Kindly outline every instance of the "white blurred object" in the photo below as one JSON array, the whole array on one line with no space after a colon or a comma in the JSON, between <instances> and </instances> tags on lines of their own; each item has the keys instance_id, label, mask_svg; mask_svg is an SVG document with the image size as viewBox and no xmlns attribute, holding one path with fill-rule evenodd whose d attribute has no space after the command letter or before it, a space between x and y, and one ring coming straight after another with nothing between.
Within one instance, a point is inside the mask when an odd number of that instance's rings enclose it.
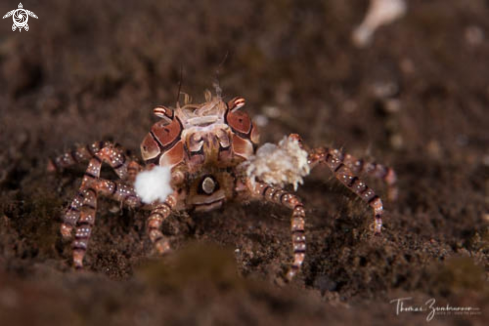
<instances>
[{"instance_id":1,"label":"white blurred object","mask_svg":"<svg viewBox=\"0 0 489 326\"><path fill-rule=\"evenodd\" d=\"M355 30L352 35L352 39L354 44L359 47L365 47L370 43L374 33L375 33L376 29L383 25L389 24L403 16L407 10L407 6L405 0L370 0L370 6L364 20Z\"/></svg>"},{"instance_id":2,"label":"white blurred object","mask_svg":"<svg viewBox=\"0 0 489 326\"><path fill-rule=\"evenodd\" d=\"M467 43L473 46L476 46L481 44L484 40L484 33L482 29L477 26L470 26L465 29L465 38Z\"/></svg>"},{"instance_id":3,"label":"white blurred object","mask_svg":"<svg viewBox=\"0 0 489 326\"><path fill-rule=\"evenodd\" d=\"M399 85L393 82L376 82L378 83L373 83L371 86L372 91L375 96L380 99L386 99L395 96L395 94L399 92Z\"/></svg>"},{"instance_id":4,"label":"white blurred object","mask_svg":"<svg viewBox=\"0 0 489 326\"><path fill-rule=\"evenodd\" d=\"M268 125L269 121L268 117L264 115L260 114L258 115L257 115L253 118L253 122L259 127L264 127Z\"/></svg>"},{"instance_id":5,"label":"white blurred object","mask_svg":"<svg viewBox=\"0 0 489 326\"><path fill-rule=\"evenodd\" d=\"M171 184L171 171L170 167L162 166L155 166L152 170L144 171L139 173L136 178L134 186L136 193L141 199L143 203L150 204L158 200L162 204L173 191Z\"/></svg>"},{"instance_id":6,"label":"white blurred object","mask_svg":"<svg viewBox=\"0 0 489 326\"><path fill-rule=\"evenodd\" d=\"M276 118L280 117L281 114L280 109L274 106L264 106L263 109L264 114L269 117L272 118Z\"/></svg>"}]
</instances>

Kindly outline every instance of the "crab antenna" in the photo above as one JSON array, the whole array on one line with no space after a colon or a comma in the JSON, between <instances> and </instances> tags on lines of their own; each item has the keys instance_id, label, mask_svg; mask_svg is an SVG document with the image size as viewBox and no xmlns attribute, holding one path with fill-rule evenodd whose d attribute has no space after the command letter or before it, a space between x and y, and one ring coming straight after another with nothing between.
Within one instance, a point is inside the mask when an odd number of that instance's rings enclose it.
<instances>
[{"instance_id":1,"label":"crab antenna","mask_svg":"<svg viewBox=\"0 0 489 326\"><path fill-rule=\"evenodd\" d=\"M228 102L228 107L230 108L231 112L234 112L238 110L244 106L245 104L245 99L240 97L237 97Z\"/></svg>"},{"instance_id":2,"label":"crab antenna","mask_svg":"<svg viewBox=\"0 0 489 326\"><path fill-rule=\"evenodd\" d=\"M183 65L181 65L180 68L180 75L178 85L178 90L176 98L176 102L178 108L179 106L179 101L181 90L182 85L183 81Z\"/></svg>"},{"instance_id":3,"label":"crab antenna","mask_svg":"<svg viewBox=\"0 0 489 326\"><path fill-rule=\"evenodd\" d=\"M229 51L227 51L221 62L218 66L216 70L215 80L213 84L214 88L215 88L217 97L221 98L222 93L222 89L220 88L219 79L219 70L223 65L227 59L228 55L229 55Z\"/></svg>"},{"instance_id":4,"label":"crab antenna","mask_svg":"<svg viewBox=\"0 0 489 326\"><path fill-rule=\"evenodd\" d=\"M218 74L219 76L219 72L220 71L216 70L216 78L213 84L214 88L215 88L216 94L218 98L221 98L222 93L222 89L220 87L219 83L219 79Z\"/></svg>"}]
</instances>

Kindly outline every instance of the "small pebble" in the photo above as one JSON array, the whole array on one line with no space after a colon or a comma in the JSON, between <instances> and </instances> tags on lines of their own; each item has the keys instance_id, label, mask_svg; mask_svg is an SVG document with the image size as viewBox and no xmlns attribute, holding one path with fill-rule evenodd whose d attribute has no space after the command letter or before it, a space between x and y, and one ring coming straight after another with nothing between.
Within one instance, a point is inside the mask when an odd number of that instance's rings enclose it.
<instances>
[{"instance_id":1,"label":"small pebble","mask_svg":"<svg viewBox=\"0 0 489 326\"><path fill-rule=\"evenodd\" d=\"M256 115L253 119L253 122L259 127L264 127L268 125L269 123L269 119L267 116L259 114L260 115Z\"/></svg>"},{"instance_id":2,"label":"small pebble","mask_svg":"<svg viewBox=\"0 0 489 326\"><path fill-rule=\"evenodd\" d=\"M271 118L278 118L281 114L280 110L277 107L273 106L265 106L264 108L263 106L263 111L265 114L267 116Z\"/></svg>"},{"instance_id":3,"label":"small pebble","mask_svg":"<svg viewBox=\"0 0 489 326\"><path fill-rule=\"evenodd\" d=\"M390 142L392 147L397 150L402 149L404 142L403 138L401 134L395 134L390 137Z\"/></svg>"},{"instance_id":4,"label":"small pebble","mask_svg":"<svg viewBox=\"0 0 489 326\"><path fill-rule=\"evenodd\" d=\"M484 156L483 157L482 161L485 166L489 166L489 154L488 154Z\"/></svg>"},{"instance_id":5,"label":"small pebble","mask_svg":"<svg viewBox=\"0 0 489 326\"><path fill-rule=\"evenodd\" d=\"M484 33L482 29L476 26L470 26L465 29L465 39L468 44L474 46L480 45L484 40Z\"/></svg>"}]
</instances>

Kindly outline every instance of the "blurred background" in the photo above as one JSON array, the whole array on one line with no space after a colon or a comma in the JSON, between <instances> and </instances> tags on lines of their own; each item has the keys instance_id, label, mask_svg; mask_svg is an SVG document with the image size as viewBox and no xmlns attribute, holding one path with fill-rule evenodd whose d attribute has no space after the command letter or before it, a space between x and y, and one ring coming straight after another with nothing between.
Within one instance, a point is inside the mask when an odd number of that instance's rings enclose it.
<instances>
[{"instance_id":1,"label":"blurred background","mask_svg":"<svg viewBox=\"0 0 489 326\"><path fill-rule=\"evenodd\" d=\"M342 324L355 321L424 323L425 314L396 314L392 299L405 296L420 304L433 297L441 304L474 306L488 313L489 183L489 2L485 0L423 0L209 1L27 1L22 6L39 16L28 20L29 31L12 31L12 16L0 21L0 322L5 325L46 323L142 325L163 324L325 324ZM110 138L139 154L139 144L153 123L152 108L159 104L175 106L180 81L183 91L201 103L205 89L213 90L217 70L225 100L240 95L248 101L245 109L262 129L262 142L276 142L286 134L299 133L310 146L327 145L394 167L399 177L400 197L397 203L388 203L383 238L374 239L369 231L371 212L324 170L315 171L299 192L308 207L308 250L303 272L291 285L277 286L277 276L285 271L290 254L288 212L272 206L234 204L206 215L179 214L165 230L174 235L175 256L166 261L153 256L144 232L145 213L123 210L109 201L101 202L84 272L70 270L70 248L57 236L62 210L77 191L84 166L59 176L46 173L46 159L82 144ZM482 324L482 317L461 315L435 318L431 323ZM17 1L0 2L1 15L18 8ZM372 179L371 185L385 198L384 185Z\"/></svg>"}]
</instances>

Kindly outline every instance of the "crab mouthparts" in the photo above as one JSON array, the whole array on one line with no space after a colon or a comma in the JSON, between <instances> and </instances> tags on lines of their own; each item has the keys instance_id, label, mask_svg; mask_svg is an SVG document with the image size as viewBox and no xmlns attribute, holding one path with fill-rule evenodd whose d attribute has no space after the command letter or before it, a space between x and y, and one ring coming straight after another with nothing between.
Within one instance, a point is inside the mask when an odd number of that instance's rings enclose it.
<instances>
[{"instance_id":1,"label":"crab mouthparts","mask_svg":"<svg viewBox=\"0 0 489 326\"><path fill-rule=\"evenodd\" d=\"M215 115L211 115L207 116L204 116L191 118L187 120L188 123L195 126L196 125L208 125L216 122L219 118L219 116Z\"/></svg>"}]
</instances>

